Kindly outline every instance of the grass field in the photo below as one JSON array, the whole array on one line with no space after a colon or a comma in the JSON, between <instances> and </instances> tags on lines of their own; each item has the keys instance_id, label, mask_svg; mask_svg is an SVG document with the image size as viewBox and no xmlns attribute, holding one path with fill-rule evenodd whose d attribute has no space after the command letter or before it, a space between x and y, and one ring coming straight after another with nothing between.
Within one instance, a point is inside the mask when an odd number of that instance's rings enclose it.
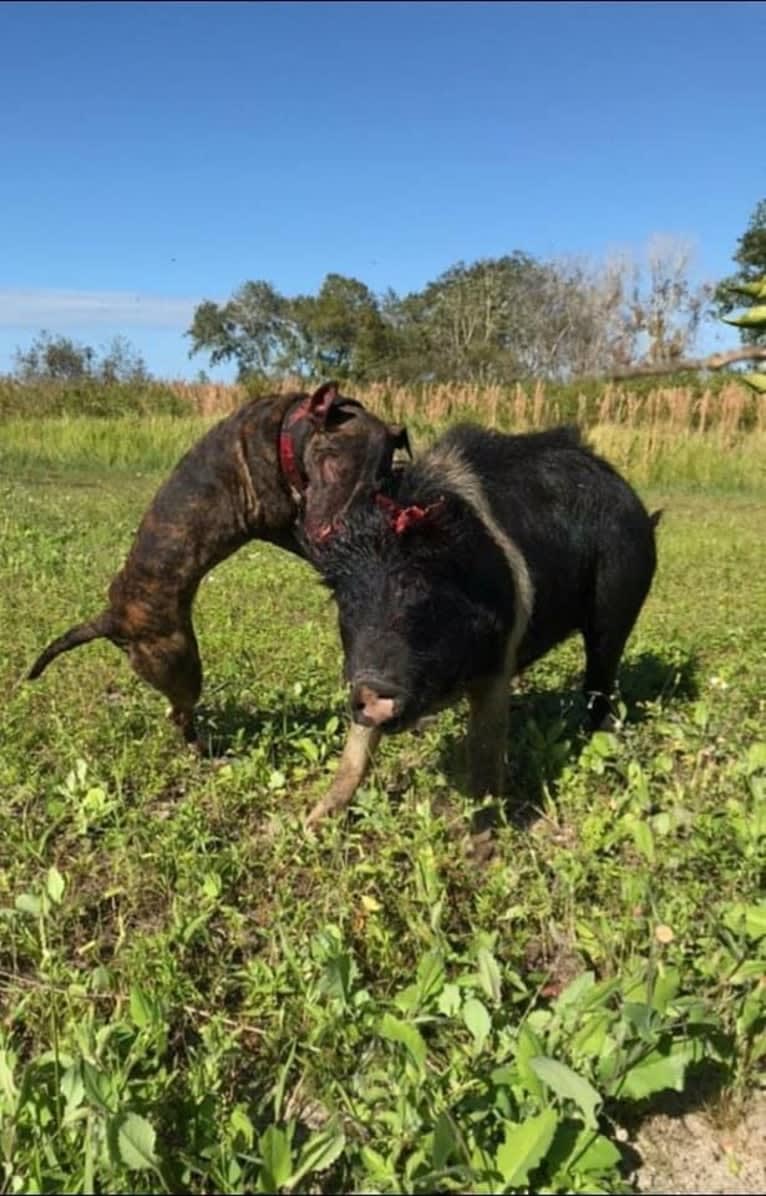
<instances>
[{"instance_id":1,"label":"grass field","mask_svg":"<svg viewBox=\"0 0 766 1196\"><path fill-rule=\"evenodd\" d=\"M656 584L628 647L621 675L624 727L588 740L579 732L581 647L573 641L529 671L513 697L509 802L501 810L477 810L461 790L463 709L447 712L425 732L388 741L350 815L307 836L300 821L327 783L343 741L346 713L333 606L307 566L257 543L210 574L199 593L197 624L206 670L202 725L219 758L201 763L180 752L160 699L135 679L117 650L102 641L59 659L35 685L21 682L24 671L49 639L97 609L161 474L199 430L193 421L82 421L0 424L0 1115L2 1191L628 1191L631 1128L672 1089L730 1118L762 1081L766 1044L766 499L761 429L722 446L715 436L646 442L652 431L603 426L595 437L631 475L650 507L663 506ZM481 832L485 812L496 824L489 845Z\"/></svg>"}]
</instances>

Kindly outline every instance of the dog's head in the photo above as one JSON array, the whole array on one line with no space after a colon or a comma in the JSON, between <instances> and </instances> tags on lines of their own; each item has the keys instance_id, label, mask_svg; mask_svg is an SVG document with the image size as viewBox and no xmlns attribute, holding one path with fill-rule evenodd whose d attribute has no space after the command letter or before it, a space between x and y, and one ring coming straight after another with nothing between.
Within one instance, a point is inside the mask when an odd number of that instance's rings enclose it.
<instances>
[{"instance_id":1,"label":"dog's head","mask_svg":"<svg viewBox=\"0 0 766 1196\"><path fill-rule=\"evenodd\" d=\"M327 382L311 395L306 406L305 417L310 429L304 441L301 464L305 482L303 519L305 532L311 539L326 534L351 501L364 492L375 492L392 470L395 451L401 448L411 455L407 430L401 426L388 424L364 408L358 401L342 396L336 383Z\"/></svg>"}]
</instances>

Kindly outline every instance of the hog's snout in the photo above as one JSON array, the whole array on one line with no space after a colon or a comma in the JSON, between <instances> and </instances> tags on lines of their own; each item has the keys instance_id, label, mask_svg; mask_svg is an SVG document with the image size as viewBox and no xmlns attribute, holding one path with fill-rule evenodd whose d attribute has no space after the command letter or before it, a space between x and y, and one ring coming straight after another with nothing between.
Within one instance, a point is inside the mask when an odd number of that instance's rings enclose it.
<instances>
[{"instance_id":1,"label":"hog's snout","mask_svg":"<svg viewBox=\"0 0 766 1196\"><path fill-rule=\"evenodd\" d=\"M356 723L367 726L380 726L396 717L401 708L402 694L393 686L372 678L359 678L352 683L351 702L353 718Z\"/></svg>"}]
</instances>

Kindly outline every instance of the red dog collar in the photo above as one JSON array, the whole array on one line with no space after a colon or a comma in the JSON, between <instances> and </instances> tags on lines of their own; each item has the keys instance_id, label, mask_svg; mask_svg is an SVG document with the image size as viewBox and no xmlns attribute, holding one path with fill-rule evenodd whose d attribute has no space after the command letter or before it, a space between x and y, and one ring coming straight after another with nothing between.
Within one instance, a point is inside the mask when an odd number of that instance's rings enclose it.
<instances>
[{"instance_id":1,"label":"red dog collar","mask_svg":"<svg viewBox=\"0 0 766 1196\"><path fill-rule=\"evenodd\" d=\"M302 496L306 491L305 479L298 465L293 429L305 418L310 406L310 397L300 401L298 405L288 409L283 419L279 435L279 462L282 473L291 488L298 496Z\"/></svg>"}]
</instances>

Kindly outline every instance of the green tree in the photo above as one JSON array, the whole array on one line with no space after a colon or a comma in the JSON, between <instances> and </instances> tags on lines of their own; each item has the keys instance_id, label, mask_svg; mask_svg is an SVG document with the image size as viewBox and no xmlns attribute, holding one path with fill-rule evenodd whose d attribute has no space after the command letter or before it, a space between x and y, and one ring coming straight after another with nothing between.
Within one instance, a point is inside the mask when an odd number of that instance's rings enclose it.
<instances>
[{"instance_id":1,"label":"green tree","mask_svg":"<svg viewBox=\"0 0 766 1196\"><path fill-rule=\"evenodd\" d=\"M247 282L238 289L229 301L221 305L209 300L202 302L195 310L191 326L186 334L191 340L190 357L199 352L208 352L211 365L233 360L237 365L240 379L252 374L267 374L277 367L290 368L300 363L306 352L290 301L280 294L272 284L260 280Z\"/></svg>"},{"instance_id":2,"label":"green tree","mask_svg":"<svg viewBox=\"0 0 766 1196\"><path fill-rule=\"evenodd\" d=\"M95 371L100 379L107 383L120 382L140 383L148 380L149 374L145 361L138 351L125 336L118 334L102 350L102 354L95 367Z\"/></svg>"},{"instance_id":3,"label":"green tree","mask_svg":"<svg viewBox=\"0 0 766 1196\"><path fill-rule=\"evenodd\" d=\"M54 336L43 329L27 349L17 349L14 355L15 374L24 381L74 381L86 379L97 379L105 383L147 381L150 376L143 358L127 338L118 334L98 353L89 345L79 343L63 335Z\"/></svg>"},{"instance_id":4,"label":"green tree","mask_svg":"<svg viewBox=\"0 0 766 1196\"><path fill-rule=\"evenodd\" d=\"M459 262L418 292L399 300L389 294L383 308L397 335L399 365L410 378L452 379L469 382L506 382L529 376L561 377L573 372L584 355L590 359L601 312L586 300L592 286L585 275L553 263L541 262L520 251L498 258L485 258L470 264Z\"/></svg>"},{"instance_id":5,"label":"green tree","mask_svg":"<svg viewBox=\"0 0 766 1196\"><path fill-rule=\"evenodd\" d=\"M526 255L515 254L497 259L483 259L468 265L460 261L418 291L399 300L390 292L386 299L385 310L398 342L401 366L410 377L472 381L495 381L514 376L518 367L514 347L518 331L514 327L514 311L518 305L520 275L529 287L534 264Z\"/></svg>"},{"instance_id":6,"label":"green tree","mask_svg":"<svg viewBox=\"0 0 766 1196\"><path fill-rule=\"evenodd\" d=\"M737 243L738 247L733 257L739 268L737 272L723 280L716 289L715 300L719 315L725 315L741 305L742 292L737 290L738 286L756 283L766 272L766 197L758 202L751 216L749 224ZM761 326L740 326L740 337L745 344L766 344L766 330Z\"/></svg>"},{"instance_id":7,"label":"green tree","mask_svg":"<svg viewBox=\"0 0 766 1196\"><path fill-rule=\"evenodd\" d=\"M314 373L329 373L340 378L348 377L358 381L367 381L384 375L388 369L391 339L376 298L365 284L354 278L332 273L326 276L316 298L304 297L296 302L296 310L300 312L307 339L312 344Z\"/></svg>"},{"instance_id":8,"label":"green tree","mask_svg":"<svg viewBox=\"0 0 766 1196\"><path fill-rule=\"evenodd\" d=\"M198 352L208 352L211 365L230 360L236 361L240 378L255 374L268 375L276 371L294 373L299 375L332 373L336 377L366 380L386 374L389 336L377 300L370 290L360 281L337 274L328 274L316 296L302 295L287 298L266 281L248 281L223 306L207 300L197 307L188 334L192 343L190 356Z\"/></svg>"},{"instance_id":9,"label":"green tree","mask_svg":"<svg viewBox=\"0 0 766 1196\"><path fill-rule=\"evenodd\" d=\"M43 329L26 350L17 349L14 354L15 373L24 381L50 380L76 380L91 376L96 355L92 347L80 344L70 338L60 335L55 336Z\"/></svg>"}]
</instances>

